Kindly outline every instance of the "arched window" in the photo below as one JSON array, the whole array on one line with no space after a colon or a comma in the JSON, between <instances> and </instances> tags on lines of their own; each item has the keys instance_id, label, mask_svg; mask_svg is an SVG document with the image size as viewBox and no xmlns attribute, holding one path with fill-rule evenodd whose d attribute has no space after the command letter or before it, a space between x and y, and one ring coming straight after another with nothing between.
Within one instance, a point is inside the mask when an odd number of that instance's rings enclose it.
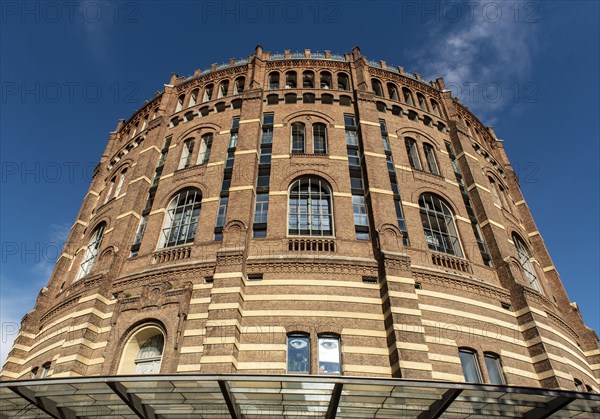
<instances>
[{"instance_id":1,"label":"arched window","mask_svg":"<svg viewBox=\"0 0 600 419\"><path fill-rule=\"evenodd\" d=\"M148 116L147 114L144 118L141 129L141 131L145 130L147 126L148 120Z\"/></svg>"},{"instance_id":2,"label":"arched window","mask_svg":"<svg viewBox=\"0 0 600 419\"><path fill-rule=\"evenodd\" d=\"M305 93L302 95L303 99L303 103L308 104L316 103L315 102L316 98L315 94L311 93Z\"/></svg>"},{"instance_id":3,"label":"arched window","mask_svg":"<svg viewBox=\"0 0 600 419\"><path fill-rule=\"evenodd\" d=\"M414 139L406 137L405 140L405 144L409 161L411 167L418 170L422 170L422 166L420 160L416 142Z\"/></svg>"},{"instance_id":4,"label":"arched window","mask_svg":"<svg viewBox=\"0 0 600 419\"><path fill-rule=\"evenodd\" d=\"M222 98L226 96L227 96L229 85L229 81L227 80L225 80L219 85L218 98Z\"/></svg>"},{"instance_id":5,"label":"arched window","mask_svg":"<svg viewBox=\"0 0 600 419\"><path fill-rule=\"evenodd\" d=\"M287 340L287 373L303 373L307 374L310 373L310 339L308 334L300 333L289 334Z\"/></svg>"},{"instance_id":6,"label":"arched window","mask_svg":"<svg viewBox=\"0 0 600 419\"><path fill-rule=\"evenodd\" d=\"M439 105L435 100L431 99L431 105L432 111L436 116L440 117L441 115L439 107Z\"/></svg>"},{"instance_id":7,"label":"arched window","mask_svg":"<svg viewBox=\"0 0 600 419\"><path fill-rule=\"evenodd\" d=\"M500 356L494 353L486 352L484 354L484 359L489 378L491 384L506 385L506 381L504 375L501 362L500 360Z\"/></svg>"},{"instance_id":8,"label":"arched window","mask_svg":"<svg viewBox=\"0 0 600 419\"><path fill-rule=\"evenodd\" d=\"M313 126L313 146L315 154L327 154L327 134L326 125L322 123L314 123Z\"/></svg>"},{"instance_id":9,"label":"arched window","mask_svg":"<svg viewBox=\"0 0 600 419\"><path fill-rule=\"evenodd\" d=\"M389 98L393 100L399 101L398 91L396 86L392 83L388 83L387 85L388 89Z\"/></svg>"},{"instance_id":10,"label":"arched window","mask_svg":"<svg viewBox=\"0 0 600 419\"><path fill-rule=\"evenodd\" d=\"M343 73L339 73L337 74L338 84L338 89L340 90L349 91L349 78L347 74Z\"/></svg>"},{"instance_id":11,"label":"arched window","mask_svg":"<svg viewBox=\"0 0 600 419\"><path fill-rule=\"evenodd\" d=\"M116 181L116 177L113 177L110 182L110 185L106 195L105 198L104 202L105 204L112 198L112 194L115 186Z\"/></svg>"},{"instance_id":12,"label":"arched window","mask_svg":"<svg viewBox=\"0 0 600 419\"><path fill-rule=\"evenodd\" d=\"M320 88L323 89L331 89L332 87L332 77L331 73L327 71L324 71L320 73Z\"/></svg>"},{"instance_id":13,"label":"arched window","mask_svg":"<svg viewBox=\"0 0 600 419\"><path fill-rule=\"evenodd\" d=\"M461 364L465 381L473 383L482 383L483 381L477 357L477 352L471 349L467 348L459 348L459 357Z\"/></svg>"},{"instance_id":14,"label":"arched window","mask_svg":"<svg viewBox=\"0 0 600 419\"><path fill-rule=\"evenodd\" d=\"M490 184L490 188L495 202L498 206L502 207L502 202L500 198L500 194L497 185L495 181L492 177L488 177L488 180Z\"/></svg>"},{"instance_id":15,"label":"arched window","mask_svg":"<svg viewBox=\"0 0 600 419\"><path fill-rule=\"evenodd\" d=\"M213 133L209 133L202 136L200 144L200 147L198 155L197 164L203 164L207 163L210 157L211 145L212 147Z\"/></svg>"},{"instance_id":16,"label":"arched window","mask_svg":"<svg viewBox=\"0 0 600 419\"><path fill-rule=\"evenodd\" d=\"M175 112L178 112L182 110L183 108L183 104L185 99L185 95L180 95L178 98L175 110Z\"/></svg>"},{"instance_id":17,"label":"arched window","mask_svg":"<svg viewBox=\"0 0 600 419\"><path fill-rule=\"evenodd\" d=\"M534 269L531 259L530 255L524 242L515 232L512 236L514 242L518 258L525 277L530 287L541 293L542 293L542 289Z\"/></svg>"},{"instance_id":18,"label":"arched window","mask_svg":"<svg viewBox=\"0 0 600 419\"><path fill-rule=\"evenodd\" d=\"M305 125L300 122L296 122L292 124L292 145L291 150L292 154L305 153Z\"/></svg>"},{"instance_id":19,"label":"arched window","mask_svg":"<svg viewBox=\"0 0 600 419\"><path fill-rule=\"evenodd\" d=\"M156 325L147 325L138 330L129 340L124 347L118 370L118 374L159 374L164 348L164 334L160 327Z\"/></svg>"},{"instance_id":20,"label":"arched window","mask_svg":"<svg viewBox=\"0 0 600 419\"><path fill-rule=\"evenodd\" d=\"M303 74L303 88L314 88L314 82L315 76L313 71L304 71Z\"/></svg>"},{"instance_id":21,"label":"arched window","mask_svg":"<svg viewBox=\"0 0 600 419\"><path fill-rule=\"evenodd\" d=\"M327 236L333 235L333 218L331 197L331 193L330 189L324 181L315 177L303 177L292 183L289 192L289 209L288 230L290 235Z\"/></svg>"},{"instance_id":22,"label":"arched window","mask_svg":"<svg viewBox=\"0 0 600 419\"><path fill-rule=\"evenodd\" d=\"M326 93L321 95L321 103L324 104L333 104L334 98L334 96Z\"/></svg>"},{"instance_id":23,"label":"arched window","mask_svg":"<svg viewBox=\"0 0 600 419\"><path fill-rule=\"evenodd\" d=\"M286 89L295 88L297 87L297 83L296 72L294 71L290 71L286 73L285 78L285 87Z\"/></svg>"},{"instance_id":24,"label":"arched window","mask_svg":"<svg viewBox=\"0 0 600 419\"><path fill-rule=\"evenodd\" d=\"M202 199L201 192L195 189L186 189L177 194L172 200L168 206L162 229L159 247L164 248L189 243L194 241L195 235L197 229Z\"/></svg>"},{"instance_id":25,"label":"arched window","mask_svg":"<svg viewBox=\"0 0 600 419\"><path fill-rule=\"evenodd\" d=\"M102 223L94 230L84 254L82 263L79 268L75 279L76 281L82 278L90 273L93 267L97 257L102 242L106 224Z\"/></svg>"},{"instance_id":26,"label":"arched window","mask_svg":"<svg viewBox=\"0 0 600 419\"><path fill-rule=\"evenodd\" d=\"M404 102L409 105L412 106L414 106L414 100L413 102L412 92L407 88L402 88Z\"/></svg>"},{"instance_id":27,"label":"arched window","mask_svg":"<svg viewBox=\"0 0 600 419\"><path fill-rule=\"evenodd\" d=\"M195 141L193 138L191 138L184 141L183 146L180 162L178 166L178 170L189 167L191 163L192 159L192 154L194 149Z\"/></svg>"},{"instance_id":28,"label":"arched window","mask_svg":"<svg viewBox=\"0 0 600 419\"><path fill-rule=\"evenodd\" d=\"M164 343L164 338L162 334L160 334L152 337L143 344L138 353L134 362L136 367L135 374L155 374L159 372Z\"/></svg>"},{"instance_id":29,"label":"arched window","mask_svg":"<svg viewBox=\"0 0 600 419\"><path fill-rule=\"evenodd\" d=\"M194 89L191 93L189 103L188 102L188 107L195 106L197 103L198 93L199 95L199 91L198 89Z\"/></svg>"},{"instance_id":30,"label":"arched window","mask_svg":"<svg viewBox=\"0 0 600 419\"><path fill-rule=\"evenodd\" d=\"M52 363L48 362L42 365L41 373L40 374L40 378L42 379L47 377L50 370L51 364Z\"/></svg>"},{"instance_id":31,"label":"arched window","mask_svg":"<svg viewBox=\"0 0 600 419\"><path fill-rule=\"evenodd\" d=\"M210 84L206 86L204 91L203 102L206 102L211 100L212 98L213 85L211 84Z\"/></svg>"},{"instance_id":32,"label":"arched window","mask_svg":"<svg viewBox=\"0 0 600 419\"><path fill-rule=\"evenodd\" d=\"M428 111L427 103L425 98L421 93L417 93L418 103L419 101L419 107L424 111Z\"/></svg>"},{"instance_id":33,"label":"arched window","mask_svg":"<svg viewBox=\"0 0 600 419\"><path fill-rule=\"evenodd\" d=\"M586 389L581 380L577 379L574 379L574 386L575 384L576 391L581 392L585 392L586 390Z\"/></svg>"},{"instance_id":34,"label":"arched window","mask_svg":"<svg viewBox=\"0 0 600 419\"><path fill-rule=\"evenodd\" d=\"M340 366L341 365L340 358L340 341L338 336L332 335L320 335L318 338L318 352L319 374L340 374L341 371Z\"/></svg>"},{"instance_id":35,"label":"arched window","mask_svg":"<svg viewBox=\"0 0 600 419\"><path fill-rule=\"evenodd\" d=\"M122 170L119 176L119 180L117 184L117 186L115 190L114 195L115 198L118 197L122 189L126 176L127 169L126 168Z\"/></svg>"},{"instance_id":36,"label":"arched window","mask_svg":"<svg viewBox=\"0 0 600 419\"><path fill-rule=\"evenodd\" d=\"M445 253L459 257L463 257L463 254L455 223L451 209L445 202L435 195L426 193L421 195L419 199L420 214L425 236L429 249Z\"/></svg>"},{"instance_id":37,"label":"arched window","mask_svg":"<svg viewBox=\"0 0 600 419\"><path fill-rule=\"evenodd\" d=\"M440 175L439 167L438 166L434 151L433 146L427 143L424 143L423 146L428 166L430 172L437 175Z\"/></svg>"},{"instance_id":38,"label":"arched window","mask_svg":"<svg viewBox=\"0 0 600 419\"><path fill-rule=\"evenodd\" d=\"M280 76L278 72L271 72L269 75L269 89L279 89L279 84Z\"/></svg>"},{"instance_id":39,"label":"arched window","mask_svg":"<svg viewBox=\"0 0 600 419\"><path fill-rule=\"evenodd\" d=\"M372 87L373 91L376 96L383 97L383 90L382 85L380 81L376 79L371 79Z\"/></svg>"},{"instance_id":40,"label":"arched window","mask_svg":"<svg viewBox=\"0 0 600 419\"><path fill-rule=\"evenodd\" d=\"M245 82L245 77L239 77L235 80L234 89L234 95L242 94L244 90Z\"/></svg>"}]
</instances>

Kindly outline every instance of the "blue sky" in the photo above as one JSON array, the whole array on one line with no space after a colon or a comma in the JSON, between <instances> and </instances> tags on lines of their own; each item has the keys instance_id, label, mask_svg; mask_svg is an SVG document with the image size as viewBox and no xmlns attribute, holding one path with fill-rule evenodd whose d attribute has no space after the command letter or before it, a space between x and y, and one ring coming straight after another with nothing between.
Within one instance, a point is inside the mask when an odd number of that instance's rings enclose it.
<instances>
[{"instance_id":1,"label":"blue sky","mask_svg":"<svg viewBox=\"0 0 600 419\"><path fill-rule=\"evenodd\" d=\"M92 171L118 118L127 118L169 80L171 72L189 76L196 69L250 55L258 43L271 52L311 50L345 53L357 44L369 59L382 59L430 79L443 75L449 88L487 124L493 125L520 177L522 190L572 301L577 301L587 324L600 331L599 216L599 1L470 2L366 1L307 1L272 2L110 1L5 1L1 2L1 94L0 131L1 170L0 241L1 245L0 316L2 327L0 361L4 360L20 318L33 307L38 292L46 283L88 187Z\"/></svg>"}]
</instances>

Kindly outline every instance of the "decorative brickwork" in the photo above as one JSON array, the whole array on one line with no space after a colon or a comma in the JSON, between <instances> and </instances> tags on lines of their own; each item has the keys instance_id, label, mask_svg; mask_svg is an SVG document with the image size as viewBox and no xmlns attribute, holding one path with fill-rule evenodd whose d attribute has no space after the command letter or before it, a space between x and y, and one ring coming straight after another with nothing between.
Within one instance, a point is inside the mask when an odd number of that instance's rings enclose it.
<instances>
[{"instance_id":1,"label":"decorative brickwork","mask_svg":"<svg viewBox=\"0 0 600 419\"><path fill-rule=\"evenodd\" d=\"M493 382L483 354L494 353L507 384L575 390L575 380L599 391L600 355L596 333L585 326L575 305L571 305L529 211L500 140L446 90L442 79L430 82L363 57L357 47L347 54L269 54L259 46L251 57L184 78L174 75L162 90L112 133L53 275L26 317L2 371L1 380L29 379L33 370L49 364L48 376L111 375L122 372L280 374L288 373L289 336L296 336L296 363L313 375L339 368L341 375L464 381L459 349L467 348L481 366L481 382Z\"/></svg>"}]
</instances>

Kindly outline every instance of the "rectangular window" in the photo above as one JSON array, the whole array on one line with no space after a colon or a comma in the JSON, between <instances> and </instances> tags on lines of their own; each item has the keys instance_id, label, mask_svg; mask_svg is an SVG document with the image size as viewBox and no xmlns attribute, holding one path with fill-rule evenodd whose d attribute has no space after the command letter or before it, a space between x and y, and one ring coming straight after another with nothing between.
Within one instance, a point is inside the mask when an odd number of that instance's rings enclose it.
<instances>
[{"instance_id":1,"label":"rectangular window","mask_svg":"<svg viewBox=\"0 0 600 419\"><path fill-rule=\"evenodd\" d=\"M358 167L360 166L360 162L359 151L355 149L348 148L348 153L349 165Z\"/></svg>"},{"instance_id":2,"label":"rectangular window","mask_svg":"<svg viewBox=\"0 0 600 419\"><path fill-rule=\"evenodd\" d=\"M267 234L267 232L266 228L259 227L261 228L254 227L253 232L253 237L256 238L265 238Z\"/></svg>"},{"instance_id":3,"label":"rectangular window","mask_svg":"<svg viewBox=\"0 0 600 419\"><path fill-rule=\"evenodd\" d=\"M308 336L300 335L289 335L287 342L287 373L310 373L310 340Z\"/></svg>"},{"instance_id":4,"label":"rectangular window","mask_svg":"<svg viewBox=\"0 0 600 419\"><path fill-rule=\"evenodd\" d=\"M464 377L466 382L477 383L481 383L483 382L480 370L477 359L477 355L474 351L466 349L459 349L459 356L463 372Z\"/></svg>"},{"instance_id":5,"label":"rectangular window","mask_svg":"<svg viewBox=\"0 0 600 419\"><path fill-rule=\"evenodd\" d=\"M238 137L238 133L236 132L231 132L229 141L228 146L228 148L235 148L237 145Z\"/></svg>"},{"instance_id":6,"label":"rectangular window","mask_svg":"<svg viewBox=\"0 0 600 419\"><path fill-rule=\"evenodd\" d=\"M390 172L396 173L395 172L395 168L393 160L391 155L387 154L386 157L387 170Z\"/></svg>"},{"instance_id":7,"label":"rectangular window","mask_svg":"<svg viewBox=\"0 0 600 419\"><path fill-rule=\"evenodd\" d=\"M387 128L385 120L381 119L379 121L380 125L380 129L384 148L385 151L391 152L391 146L389 140Z\"/></svg>"},{"instance_id":8,"label":"rectangular window","mask_svg":"<svg viewBox=\"0 0 600 419\"><path fill-rule=\"evenodd\" d=\"M219 202L219 206L218 211L215 227L223 227L226 217L227 207L228 201L228 197L221 197Z\"/></svg>"},{"instance_id":9,"label":"rectangular window","mask_svg":"<svg viewBox=\"0 0 600 419\"><path fill-rule=\"evenodd\" d=\"M351 175L350 182L351 180L351 189L354 190L363 191L363 185L362 178L359 176L356 177Z\"/></svg>"},{"instance_id":10,"label":"rectangular window","mask_svg":"<svg viewBox=\"0 0 600 419\"><path fill-rule=\"evenodd\" d=\"M335 337L318 337L318 352L319 374L340 374L340 355L339 338Z\"/></svg>"},{"instance_id":11,"label":"rectangular window","mask_svg":"<svg viewBox=\"0 0 600 419\"><path fill-rule=\"evenodd\" d=\"M273 135L274 113L263 113L262 131L261 144L271 144L273 139Z\"/></svg>"},{"instance_id":12,"label":"rectangular window","mask_svg":"<svg viewBox=\"0 0 600 419\"><path fill-rule=\"evenodd\" d=\"M223 179L221 191L223 192L227 192L229 189L231 184L231 180L230 173L228 177L226 172L226 175L224 179Z\"/></svg>"},{"instance_id":13,"label":"rectangular window","mask_svg":"<svg viewBox=\"0 0 600 419\"><path fill-rule=\"evenodd\" d=\"M268 188L269 186L270 179L270 175L268 174L264 175L259 175L257 181L257 188Z\"/></svg>"},{"instance_id":14,"label":"rectangular window","mask_svg":"<svg viewBox=\"0 0 600 419\"><path fill-rule=\"evenodd\" d=\"M232 120L231 131L233 132L237 132L239 129L240 117L233 117Z\"/></svg>"},{"instance_id":15,"label":"rectangular window","mask_svg":"<svg viewBox=\"0 0 600 419\"><path fill-rule=\"evenodd\" d=\"M234 153L235 152L231 151L227 153L227 155L225 165L225 169L229 169L233 168L234 160Z\"/></svg>"},{"instance_id":16,"label":"rectangular window","mask_svg":"<svg viewBox=\"0 0 600 419\"><path fill-rule=\"evenodd\" d=\"M239 117L235 117L233 118L232 119L232 123L230 131L230 137L229 141L228 148L235 148L237 145L238 138L238 134L240 118Z\"/></svg>"},{"instance_id":17,"label":"rectangular window","mask_svg":"<svg viewBox=\"0 0 600 419\"><path fill-rule=\"evenodd\" d=\"M369 232L361 231L356 231L355 234L355 236L357 240L370 240L370 237Z\"/></svg>"},{"instance_id":18,"label":"rectangular window","mask_svg":"<svg viewBox=\"0 0 600 419\"><path fill-rule=\"evenodd\" d=\"M260 157L259 164L270 164L271 162L272 151L272 147L270 146L262 146L260 150Z\"/></svg>"},{"instance_id":19,"label":"rectangular window","mask_svg":"<svg viewBox=\"0 0 600 419\"><path fill-rule=\"evenodd\" d=\"M254 223L267 223L268 205L269 197L268 193L261 193L257 194L255 211Z\"/></svg>"},{"instance_id":20,"label":"rectangular window","mask_svg":"<svg viewBox=\"0 0 600 419\"><path fill-rule=\"evenodd\" d=\"M357 135L355 119L353 115L344 115L345 132L346 142L347 145L358 146L358 137Z\"/></svg>"},{"instance_id":21,"label":"rectangular window","mask_svg":"<svg viewBox=\"0 0 600 419\"><path fill-rule=\"evenodd\" d=\"M352 195L352 203L354 216L354 220L355 226L368 226L368 220L367 213L364 196L358 195Z\"/></svg>"}]
</instances>

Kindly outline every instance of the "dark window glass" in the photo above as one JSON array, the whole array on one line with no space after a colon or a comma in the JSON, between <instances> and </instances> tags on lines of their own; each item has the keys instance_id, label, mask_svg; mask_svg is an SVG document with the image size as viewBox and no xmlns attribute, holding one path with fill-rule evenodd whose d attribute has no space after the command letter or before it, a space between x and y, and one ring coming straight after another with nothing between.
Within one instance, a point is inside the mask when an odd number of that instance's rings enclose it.
<instances>
[{"instance_id":1,"label":"dark window glass","mask_svg":"<svg viewBox=\"0 0 600 419\"><path fill-rule=\"evenodd\" d=\"M310 341L308 336L300 335L288 335L287 352L287 369L288 373L310 373Z\"/></svg>"}]
</instances>

